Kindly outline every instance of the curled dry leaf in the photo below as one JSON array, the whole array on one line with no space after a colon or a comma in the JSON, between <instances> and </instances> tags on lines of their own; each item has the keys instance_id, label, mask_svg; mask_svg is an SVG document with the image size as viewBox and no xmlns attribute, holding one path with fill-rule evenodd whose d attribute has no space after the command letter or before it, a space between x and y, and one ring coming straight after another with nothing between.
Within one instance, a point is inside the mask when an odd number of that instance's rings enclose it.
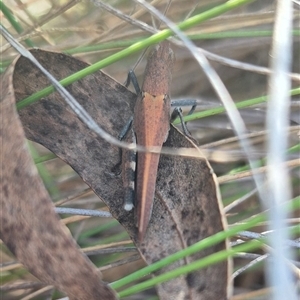
<instances>
[{"instance_id":1,"label":"curled dry leaf","mask_svg":"<svg viewBox=\"0 0 300 300\"><path fill-rule=\"evenodd\" d=\"M1 94L1 128L0 133L1 141L1 154L0 207L0 220L1 224L0 235L2 240L31 273L44 282L54 286L68 295L70 299L94 300L103 299L116 299L115 293L101 280L101 275L96 268L80 250L66 229L62 224L54 211L52 202L38 174L27 148L24 132L15 107L14 93L12 83L12 67L1 78L2 89Z\"/></svg>"},{"instance_id":2,"label":"curled dry leaf","mask_svg":"<svg viewBox=\"0 0 300 300\"><path fill-rule=\"evenodd\" d=\"M67 106L62 98L56 92L36 103L20 111L20 117L28 138L45 146L70 165L108 206L112 214L124 227L135 242L140 253L146 262L150 264L224 229L225 221L222 215L222 207L218 197L218 187L210 165L205 159L186 158L162 155L160 160L153 212L146 236L142 244L137 244L137 230L135 226L133 213L124 211L122 207L123 193L121 177L113 177L109 174L119 160L118 150L89 130ZM116 137L132 114L136 96L104 73L99 71L67 87L70 92L102 128L112 135ZM226 261L161 284L157 289L161 299L201 299L205 300L226 299L228 292L228 275L230 271L230 262ZM15 97L20 100L49 85L48 80L26 59L21 57L16 64L14 76ZM38 50L32 50L33 54L47 70L59 80L86 67L87 64L66 55ZM177 262L156 273L158 274L193 261L226 248L228 242L223 242L202 252ZM196 147L195 144L172 127L166 145L170 147Z\"/></svg>"}]
</instances>

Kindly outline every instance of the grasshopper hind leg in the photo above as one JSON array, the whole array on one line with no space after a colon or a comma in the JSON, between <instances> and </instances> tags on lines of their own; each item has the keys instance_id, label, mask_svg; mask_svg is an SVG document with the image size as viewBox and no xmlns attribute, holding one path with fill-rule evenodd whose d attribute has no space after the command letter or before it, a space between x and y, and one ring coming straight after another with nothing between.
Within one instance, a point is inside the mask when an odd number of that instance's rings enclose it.
<instances>
[{"instance_id":1,"label":"grasshopper hind leg","mask_svg":"<svg viewBox=\"0 0 300 300\"><path fill-rule=\"evenodd\" d=\"M122 158L122 170L123 168L122 176L124 188L124 195L123 206L126 211L131 211L133 208L135 204L135 197L136 169L136 165L137 155L136 151L132 150L123 149ZM136 145L136 138L134 133L132 129L128 133L127 143L128 142L135 143Z\"/></svg>"},{"instance_id":2,"label":"grasshopper hind leg","mask_svg":"<svg viewBox=\"0 0 300 300\"><path fill-rule=\"evenodd\" d=\"M124 197L123 204L124 210L128 211L132 210L135 204L136 174L137 155L136 151L130 150L122 149L122 175L124 190ZM125 139L127 142L136 143L136 137L134 132L132 128L133 117L132 116L124 127L119 136L120 141L121 140ZM141 91L136 77L134 71L130 69L125 85L127 88L131 82L138 96Z\"/></svg>"}]
</instances>

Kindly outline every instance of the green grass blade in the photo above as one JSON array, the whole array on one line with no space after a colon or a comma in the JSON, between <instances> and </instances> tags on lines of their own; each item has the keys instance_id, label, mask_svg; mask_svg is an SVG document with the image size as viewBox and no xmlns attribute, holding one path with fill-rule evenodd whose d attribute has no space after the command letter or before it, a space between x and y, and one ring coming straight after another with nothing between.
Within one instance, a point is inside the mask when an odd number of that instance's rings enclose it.
<instances>
[{"instance_id":1,"label":"green grass blade","mask_svg":"<svg viewBox=\"0 0 300 300\"><path fill-rule=\"evenodd\" d=\"M151 279L128 288L123 291L119 292L119 296L120 298L131 295L149 288L155 286L153 285L159 284L177 277L208 266L222 261L235 254L239 252L243 252L253 250L259 248L263 243L262 241L255 240L248 242L228 250L224 250L213 254L202 259L194 262L190 264L180 267L174 270L155 277Z\"/></svg>"},{"instance_id":2,"label":"green grass blade","mask_svg":"<svg viewBox=\"0 0 300 300\"><path fill-rule=\"evenodd\" d=\"M150 279L144 282L135 285L124 290L119 293L120 298L131 295L152 287L157 284L160 284L164 282L189 273L209 266L222 261L231 257L238 253L250 251L254 250L260 247L265 244L268 238L264 236L264 238L257 240L253 240L234 247L228 250L223 250L208 256L202 259L193 262L189 264L178 268ZM290 228L290 232L293 234L298 234L300 229L300 225L297 225Z\"/></svg>"},{"instance_id":3,"label":"green grass blade","mask_svg":"<svg viewBox=\"0 0 300 300\"><path fill-rule=\"evenodd\" d=\"M18 33L22 33L23 32L23 28L22 27L18 21L14 16L8 7L4 4L2 0L0 0L0 9L3 13L7 19L13 27ZM26 39L25 41L27 45L27 46L31 47L35 47L34 46L33 42L29 39Z\"/></svg>"},{"instance_id":4,"label":"green grass blade","mask_svg":"<svg viewBox=\"0 0 300 300\"><path fill-rule=\"evenodd\" d=\"M190 115L184 117L184 121L187 122L192 121L210 116L220 114L225 112L225 108L223 107L219 107L211 109L200 112L194 113ZM236 107L239 109L249 107L263 103L267 101L269 96L263 96L255 98L254 98L238 102L236 102ZM290 91L290 95L292 96L299 95L300 93L300 88L295 88ZM181 122L179 118L175 119L177 120L174 120L173 124L180 124Z\"/></svg>"},{"instance_id":5,"label":"green grass blade","mask_svg":"<svg viewBox=\"0 0 300 300\"><path fill-rule=\"evenodd\" d=\"M206 238L198 242L187 248L177 252L165 258L131 274L111 284L112 288L117 289L136 280L140 280L144 276L149 274L187 256L191 255L219 243L223 241L227 238L235 235L239 232L249 229L266 220L266 216L265 212L251 218L244 223L233 227L227 230ZM300 197L299 197L292 200L284 205L284 209L294 210L300 207Z\"/></svg>"}]
</instances>

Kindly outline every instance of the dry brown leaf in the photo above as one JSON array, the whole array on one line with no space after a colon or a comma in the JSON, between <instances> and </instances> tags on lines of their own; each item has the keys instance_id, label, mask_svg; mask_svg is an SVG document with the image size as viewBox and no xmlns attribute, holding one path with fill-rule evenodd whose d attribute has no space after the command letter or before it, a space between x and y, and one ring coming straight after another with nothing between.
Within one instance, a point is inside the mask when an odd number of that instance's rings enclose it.
<instances>
[{"instance_id":1,"label":"dry brown leaf","mask_svg":"<svg viewBox=\"0 0 300 300\"><path fill-rule=\"evenodd\" d=\"M222 207L218 197L218 190L214 175L206 159L183 158L163 155L160 161L153 213L144 242L137 247L145 261L150 264L224 229L226 223L222 215ZM108 206L112 214L124 227L136 243L136 231L133 213L124 211L122 207L123 193L121 177L113 177L109 174L119 160L118 150L89 130L67 106L57 92L20 111L20 116L28 138L45 146L70 165ZM108 76L100 71L66 87L102 128L112 135L117 136L132 114L136 96ZM162 284L157 288L161 299L227 299L230 262L223 262ZM25 58L20 58L16 64L14 76L14 85L17 99L20 100L49 85L49 81ZM47 70L59 80L87 66L87 64L65 55L37 50L32 50L33 54ZM173 264L157 273L177 267L226 248L227 244L223 242L202 252ZM192 142L172 127L166 145L172 147L196 147Z\"/></svg>"}]
</instances>

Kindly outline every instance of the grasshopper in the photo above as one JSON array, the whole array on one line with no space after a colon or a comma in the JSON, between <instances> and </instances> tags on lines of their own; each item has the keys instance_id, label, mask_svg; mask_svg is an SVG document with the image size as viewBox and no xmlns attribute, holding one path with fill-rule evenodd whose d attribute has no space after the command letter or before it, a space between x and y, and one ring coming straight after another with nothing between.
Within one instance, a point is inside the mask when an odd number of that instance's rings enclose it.
<instances>
[{"instance_id":1,"label":"grasshopper","mask_svg":"<svg viewBox=\"0 0 300 300\"><path fill-rule=\"evenodd\" d=\"M134 115L132 123L131 138L137 145L148 147L155 146L160 148L167 139L170 126L171 102L169 94L170 85L174 61L174 54L168 41L164 41L157 45L149 54L141 91L138 95L134 110ZM159 159L160 155L156 153L133 153L128 151L123 153L123 181L125 189L124 206L124 210L131 210L134 202L137 221L138 233L138 238L139 242L143 242L151 216L155 191L156 181Z\"/></svg>"}]
</instances>

